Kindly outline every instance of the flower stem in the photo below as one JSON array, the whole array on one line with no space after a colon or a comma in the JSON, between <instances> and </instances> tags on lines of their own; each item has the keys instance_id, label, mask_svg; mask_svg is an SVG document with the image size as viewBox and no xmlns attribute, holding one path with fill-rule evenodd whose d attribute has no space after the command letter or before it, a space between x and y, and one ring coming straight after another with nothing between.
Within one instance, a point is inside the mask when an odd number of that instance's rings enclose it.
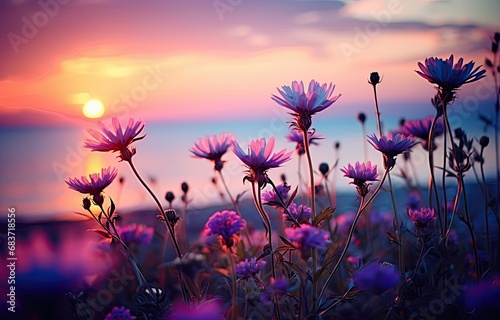
<instances>
[{"instance_id":1,"label":"flower stem","mask_svg":"<svg viewBox=\"0 0 500 320\"><path fill-rule=\"evenodd\" d=\"M477 279L478 283L481 278L481 272L479 262L477 244L474 233L473 227L468 208L468 204L465 186L463 178L463 177L460 173L459 182L462 186L462 192L464 197L464 201L467 224L471 238L473 249L475 262L475 266L477 277Z\"/></svg>"},{"instance_id":2,"label":"flower stem","mask_svg":"<svg viewBox=\"0 0 500 320\"><path fill-rule=\"evenodd\" d=\"M304 148L308 163L309 171L310 194L311 196L310 200L311 206L311 221L314 221L316 214L315 191L314 174L313 167L310 150L308 132L304 129L302 133L303 135L303 140ZM314 278L317 268L317 249L313 247L311 257L312 255L312 270L313 278L312 293L313 305L316 305L317 295L317 282Z\"/></svg>"},{"instance_id":3,"label":"flower stem","mask_svg":"<svg viewBox=\"0 0 500 320\"><path fill-rule=\"evenodd\" d=\"M403 245L403 238L401 232L401 225L399 221L396 204L395 201L390 172L389 174L388 172L387 176L389 184L389 188L390 192L391 200L394 212L396 228L397 236L397 240L399 245L398 248L398 252L399 270L402 275L404 272L404 266Z\"/></svg>"},{"instance_id":4,"label":"flower stem","mask_svg":"<svg viewBox=\"0 0 500 320\"><path fill-rule=\"evenodd\" d=\"M231 320L236 320L238 315L237 291L237 286L235 268L235 264L233 255L230 249L225 245L223 245L224 249L225 252L228 257L230 265L231 280L232 286L232 299Z\"/></svg>"},{"instance_id":5,"label":"flower stem","mask_svg":"<svg viewBox=\"0 0 500 320\"><path fill-rule=\"evenodd\" d=\"M347 242L336 264L328 277L321 290L319 294L319 298L323 296L328 286L339 267L345 256L349 247L354 232L358 221L363 211L372 203L376 196L380 191L385 180L388 175L389 171L387 168L383 177L376 189L367 201L365 203L365 197L362 197L361 202L359 208L352 225L348 236ZM316 308L320 307L318 305Z\"/></svg>"},{"instance_id":6,"label":"flower stem","mask_svg":"<svg viewBox=\"0 0 500 320\"><path fill-rule=\"evenodd\" d=\"M376 115L377 125L377 130L379 138L383 137L382 136L382 130L381 125L379 108L378 103L377 93L376 88L376 84L373 84L374 98Z\"/></svg>"},{"instance_id":7,"label":"flower stem","mask_svg":"<svg viewBox=\"0 0 500 320\"><path fill-rule=\"evenodd\" d=\"M428 197L429 207L431 208L433 207L432 198L432 189L434 192L434 197L435 195L437 205L436 206L439 225L439 229L441 236L444 236L443 229L443 224L441 216L441 206L440 208L438 193L434 170L434 149L433 145L434 139L434 132L437 121L439 119L439 115L437 112L432 123L429 131L428 142L427 147L428 145L428 158L430 173L430 178L428 189ZM446 149L443 150L446 156Z\"/></svg>"},{"instance_id":8,"label":"flower stem","mask_svg":"<svg viewBox=\"0 0 500 320\"><path fill-rule=\"evenodd\" d=\"M488 257L489 265L491 268L493 261L493 256L491 247L490 232L488 217L488 190L485 177L484 170L484 159L483 157L484 147L481 147L480 156L481 161L480 162L480 166L481 176L483 184L484 194L484 217L486 226L487 246Z\"/></svg>"}]
</instances>

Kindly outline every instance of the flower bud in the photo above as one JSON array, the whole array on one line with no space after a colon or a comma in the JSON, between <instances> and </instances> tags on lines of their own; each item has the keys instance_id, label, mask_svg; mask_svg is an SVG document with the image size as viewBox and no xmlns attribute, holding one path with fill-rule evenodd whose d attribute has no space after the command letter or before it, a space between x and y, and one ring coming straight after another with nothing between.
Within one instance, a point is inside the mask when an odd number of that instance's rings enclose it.
<instances>
[{"instance_id":1,"label":"flower bud","mask_svg":"<svg viewBox=\"0 0 500 320\"><path fill-rule=\"evenodd\" d=\"M334 146L335 150L338 150L340 147L340 142L338 141L336 142L335 142Z\"/></svg>"},{"instance_id":2,"label":"flower bud","mask_svg":"<svg viewBox=\"0 0 500 320\"><path fill-rule=\"evenodd\" d=\"M287 183L286 182L287 179L285 174L281 174L280 178L283 183Z\"/></svg>"},{"instance_id":3,"label":"flower bud","mask_svg":"<svg viewBox=\"0 0 500 320\"><path fill-rule=\"evenodd\" d=\"M180 219L178 215L174 209L167 209L166 211L165 209L165 214L169 223L173 226L177 225L176 224Z\"/></svg>"},{"instance_id":4,"label":"flower bud","mask_svg":"<svg viewBox=\"0 0 500 320\"><path fill-rule=\"evenodd\" d=\"M493 42L491 48L492 53L497 53L498 51L498 42Z\"/></svg>"},{"instance_id":5,"label":"flower bud","mask_svg":"<svg viewBox=\"0 0 500 320\"><path fill-rule=\"evenodd\" d=\"M496 32L494 35L494 40L497 44L498 43L500 42L500 32Z\"/></svg>"},{"instance_id":6,"label":"flower bud","mask_svg":"<svg viewBox=\"0 0 500 320\"><path fill-rule=\"evenodd\" d=\"M358 114L358 120L362 123L360 124L364 124L366 120L366 116L365 114L361 112L361 113Z\"/></svg>"},{"instance_id":7,"label":"flower bud","mask_svg":"<svg viewBox=\"0 0 500 320\"><path fill-rule=\"evenodd\" d=\"M326 176L329 171L329 165L326 163L321 163L319 166L319 170L323 175L323 176L327 177Z\"/></svg>"},{"instance_id":8,"label":"flower bud","mask_svg":"<svg viewBox=\"0 0 500 320\"><path fill-rule=\"evenodd\" d=\"M181 188L184 193L187 193L189 189L189 185L185 182L184 181L181 185Z\"/></svg>"},{"instance_id":9,"label":"flower bud","mask_svg":"<svg viewBox=\"0 0 500 320\"><path fill-rule=\"evenodd\" d=\"M91 206L91 202L89 198L84 198L83 201L83 205L82 205L85 210L89 210Z\"/></svg>"},{"instance_id":10,"label":"flower bud","mask_svg":"<svg viewBox=\"0 0 500 320\"><path fill-rule=\"evenodd\" d=\"M488 67L492 68L490 67L493 67L493 64L491 60L487 58L485 59L485 63Z\"/></svg>"},{"instance_id":11,"label":"flower bud","mask_svg":"<svg viewBox=\"0 0 500 320\"><path fill-rule=\"evenodd\" d=\"M122 184L125 182L125 179L122 175L119 179L119 183Z\"/></svg>"},{"instance_id":12,"label":"flower bud","mask_svg":"<svg viewBox=\"0 0 500 320\"><path fill-rule=\"evenodd\" d=\"M401 127L404 126L404 125L406 121L406 119L404 118L400 118L399 123L399 124Z\"/></svg>"},{"instance_id":13,"label":"flower bud","mask_svg":"<svg viewBox=\"0 0 500 320\"><path fill-rule=\"evenodd\" d=\"M172 202L175 198L175 196L173 192L169 191L168 191L165 196L165 199L171 204Z\"/></svg>"},{"instance_id":14,"label":"flower bud","mask_svg":"<svg viewBox=\"0 0 500 320\"><path fill-rule=\"evenodd\" d=\"M93 200L94 204L98 206L102 206L104 202L104 196L101 194L97 195L95 195L93 196Z\"/></svg>"},{"instance_id":15,"label":"flower bud","mask_svg":"<svg viewBox=\"0 0 500 320\"><path fill-rule=\"evenodd\" d=\"M379 72L373 72L370 74L370 78L369 83L375 86L376 85L379 83L380 83L380 77L378 73Z\"/></svg>"},{"instance_id":16,"label":"flower bud","mask_svg":"<svg viewBox=\"0 0 500 320\"><path fill-rule=\"evenodd\" d=\"M486 148L484 147L488 146L490 140L489 137L485 136L483 136L481 137L479 142L482 148Z\"/></svg>"}]
</instances>

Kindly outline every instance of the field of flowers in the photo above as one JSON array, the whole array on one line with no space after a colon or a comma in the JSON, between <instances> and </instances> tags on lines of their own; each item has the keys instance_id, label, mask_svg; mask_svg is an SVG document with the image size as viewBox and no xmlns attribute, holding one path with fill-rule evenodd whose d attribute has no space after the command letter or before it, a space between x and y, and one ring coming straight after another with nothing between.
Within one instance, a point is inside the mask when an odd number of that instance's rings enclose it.
<instances>
[{"instance_id":1,"label":"field of flowers","mask_svg":"<svg viewBox=\"0 0 500 320\"><path fill-rule=\"evenodd\" d=\"M377 132L367 135L366 144L380 152L384 167L379 167L371 161L357 161L342 168L315 161L310 147L323 137L314 131L314 119L321 116L321 111L341 102L341 94L335 92L335 84L295 81L278 89L270 98L290 113L290 141L296 142L296 150L275 150L275 138L252 140L248 146L240 144L230 132L199 139L190 149L193 156L210 161L231 205L207 218L203 233L194 237L188 234L187 218L189 214L188 183L182 183L182 210L173 209L171 204L175 195L169 191L164 198L171 206L166 207L141 176L133 160L141 154L133 147L145 138L143 121L131 119L125 125L114 117L111 128L100 122L100 130L88 129L93 138L85 142L85 146L95 152L116 152L119 161L125 161L157 206L157 217L162 223L162 233L143 223L128 224L119 216L111 195L104 190L117 179L117 170L111 166L87 177L67 178L68 187L83 194L83 214L95 223L92 231L102 236L100 259L109 259L115 267L100 272L84 285L79 285L66 294L74 319L233 319L488 319L500 310L499 243L499 181L498 135L500 70L498 48L500 32L492 37L491 57L487 57L484 67L451 56L446 59L431 57L418 64L416 74L436 88L435 97L429 97L436 113L429 117L401 122L399 128L385 134L381 126L377 88L384 85L377 71L370 74L368 84L373 90ZM488 76L494 78L496 96L495 119L485 119L494 129L494 137L470 137L463 129L450 126L448 111L453 109L459 88ZM246 221L241 213L244 197L231 193L224 181L224 154L232 151L247 169L240 175L248 190L261 222L256 226ZM358 212L337 212L335 191L328 179L335 172L339 172L357 192ZM272 181L267 172L284 165L294 156L303 157L309 169L303 174L307 189L283 176L281 181ZM413 148L423 148L428 156L429 179L427 189L416 186L411 172L405 172L401 164L411 163ZM373 202L382 191L390 193L393 210L389 216L378 211ZM393 185L395 168L406 181L405 198L396 197ZM496 162L496 178L487 180L484 169L484 162ZM484 148L495 148L496 159L483 159ZM476 184L466 184L463 180L466 175L476 176ZM359 120L364 129L366 114L359 114ZM406 211L399 210L397 203L406 203ZM470 198L470 188L474 188L478 197ZM442 158L435 155L438 149L444 150ZM443 190L456 189L453 197ZM155 248L152 258L150 246Z\"/></svg>"}]
</instances>

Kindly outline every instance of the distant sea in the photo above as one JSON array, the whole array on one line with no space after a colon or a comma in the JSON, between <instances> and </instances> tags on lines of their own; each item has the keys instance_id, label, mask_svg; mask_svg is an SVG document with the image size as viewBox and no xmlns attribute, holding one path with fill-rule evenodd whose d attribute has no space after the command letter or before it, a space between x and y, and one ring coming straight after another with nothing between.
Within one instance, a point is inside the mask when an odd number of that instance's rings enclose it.
<instances>
[{"instance_id":1,"label":"distant sea","mask_svg":"<svg viewBox=\"0 0 500 320\"><path fill-rule=\"evenodd\" d=\"M102 167L113 166L119 170L119 176L125 178L122 186L117 180L105 192L124 210L153 209L153 202L132 174L127 164L119 161L114 154L90 152L82 147L84 139L89 137L85 127L37 127L33 128L0 128L0 209L6 212L8 207L15 207L19 217L28 220L63 220L76 218L75 211L82 212L81 203L83 195L69 189L63 180L100 171ZM189 183L188 197L192 208L201 208L228 201L220 197L222 186L216 187L211 180L215 175L212 164L208 160L193 158L189 150L199 138L224 132L233 133L245 150L251 139L274 136L276 140L276 151L283 149L293 150L296 146L285 138L289 131L288 126L282 119L272 118L263 120L204 122L147 123L144 131L146 138L135 143L137 150L134 160L139 171L165 205L164 195L168 190L177 195L173 205L181 205L181 182ZM338 119L334 121L318 120L313 124L319 134L325 137L312 147L313 160L315 171L321 162L326 162L332 167L338 158L338 168L365 159L361 125L354 119ZM227 162L223 172L234 196L250 189L250 183L243 184L244 166L230 151L224 158ZM413 166L407 166L401 158L397 165L416 172L418 183L425 188L428 178L427 158L420 146L416 146L412 155ZM294 158L281 168L270 170L269 175L278 184L282 174L286 175L289 184L295 187L298 183L299 158L294 152ZM328 178L339 192L350 194L355 198L354 186L348 184L350 180L343 178L337 167ZM382 172L381 156L368 144L366 158L377 164ZM487 173L491 176L494 162L493 151L491 146L485 153ZM402 179L398 178L399 168L394 168L394 180L396 188L405 188ZM306 165L305 158L301 160L302 179L306 181ZM387 129L396 129L398 118L386 123ZM470 136L483 134L478 126L469 131ZM366 126L368 135L376 130L375 124L371 123ZM333 148L337 140L341 144L339 149ZM442 159L442 153L436 152L436 159ZM475 181L471 170L470 181ZM98 129L97 124L88 128ZM321 176L316 172L316 181ZM244 196L249 197L250 193L246 192Z\"/></svg>"}]
</instances>

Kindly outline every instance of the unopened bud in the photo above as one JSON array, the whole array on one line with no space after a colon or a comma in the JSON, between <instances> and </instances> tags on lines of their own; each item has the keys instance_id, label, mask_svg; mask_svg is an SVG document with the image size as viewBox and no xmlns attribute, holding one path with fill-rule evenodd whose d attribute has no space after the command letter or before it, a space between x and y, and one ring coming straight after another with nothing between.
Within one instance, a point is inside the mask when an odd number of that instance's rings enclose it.
<instances>
[{"instance_id":1,"label":"unopened bud","mask_svg":"<svg viewBox=\"0 0 500 320\"><path fill-rule=\"evenodd\" d=\"M493 67L493 64L491 60L487 58L485 60L485 64L489 67Z\"/></svg>"},{"instance_id":2,"label":"unopened bud","mask_svg":"<svg viewBox=\"0 0 500 320\"><path fill-rule=\"evenodd\" d=\"M485 136L482 136L479 141L480 145L484 148L487 146L488 146L490 140L489 137Z\"/></svg>"},{"instance_id":3,"label":"unopened bud","mask_svg":"<svg viewBox=\"0 0 500 320\"><path fill-rule=\"evenodd\" d=\"M399 124L401 127L404 126L405 122L406 122L405 118L400 118L399 123Z\"/></svg>"},{"instance_id":4,"label":"unopened bud","mask_svg":"<svg viewBox=\"0 0 500 320\"><path fill-rule=\"evenodd\" d=\"M366 120L366 116L365 114L361 112L361 113L358 114L358 119L363 125Z\"/></svg>"},{"instance_id":5,"label":"unopened bud","mask_svg":"<svg viewBox=\"0 0 500 320\"><path fill-rule=\"evenodd\" d=\"M83 205L82 205L85 210L89 210L91 206L91 202L89 198L84 198L83 201Z\"/></svg>"},{"instance_id":6,"label":"unopened bud","mask_svg":"<svg viewBox=\"0 0 500 320\"><path fill-rule=\"evenodd\" d=\"M329 171L329 165L326 163L321 163L319 166L319 170L323 175L323 176L327 177L326 176Z\"/></svg>"},{"instance_id":7,"label":"unopened bud","mask_svg":"<svg viewBox=\"0 0 500 320\"><path fill-rule=\"evenodd\" d=\"M281 176L280 177L282 182L285 183L286 181L286 175L285 174L281 174Z\"/></svg>"},{"instance_id":8,"label":"unopened bud","mask_svg":"<svg viewBox=\"0 0 500 320\"><path fill-rule=\"evenodd\" d=\"M94 204L100 207L103 205L104 201L104 196L101 194L97 195L95 195L93 196L93 200Z\"/></svg>"},{"instance_id":9,"label":"unopened bud","mask_svg":"<svg viewBox=\"0 0 500 320\"><path fill-rule=\"evenodd\" d=\"M189 185L185 182L184 181L181 185L181 188L184 193L187 193L189 189Z\"/></svg>"},{"instance_id":10,"label":"unopened bud","mask_svg":"<svg viewBox=\"0 0 500 320\"><path fill-rule=\"evenodd\" d=\"M498 49L498 42L493 42L491 48L492 53L497 53Z\"/></svg>"},{"instance_id":11,"label":"unopened bud","mask_svg":"<svg viewBox=\"0 0 500 320\"><path fill-rule=\"evenodd\" d=\"M165 212L165 214L169 223L173 226L177 225L176 224L180 219L178 215L174 209L167 209Z\"/></svg>"},{"instance_id":12,"label":"unopened bud","mask_svg":"<svg viewBox=\"0 0 500 320\"><path fill-rule=\"evenodd\" d=\"M369 83L375 86L376 85L379 83L380 83L380 77L378 73L379 72L373 72L370 74L370 78Z\"/></svg>"},{"instance_id":13,"label":"unopened bud","mask_svg":"<svg viewBox=\"0 0 500 320\"><path fill-rule=\"evenodd\" d=\"M173 192L169 191L168 191L165 196L165 199L171 204L172 202L175 198L175 196Z\"/></svg>"},{"instance_id":14,"label":"unopened bud","mask_svg":"<svg viewBox=\"0 0 500 320\"><path fill-rule=\"evenodd\" d=\"M340 142L336 141L338 142L335 142L334 146L335 150L338 150L340 147Z\"/></svg>"},{"instance_id":15,"label":"unopened bud","mask_svg":"<svg viewBox=\"0 0 500 320\"><path fill-rule=\"evenodd\" d=\"M496 32L494 35L494 41L498 43L500 42L500 32Z\"/></svg>"}]
</instances>

